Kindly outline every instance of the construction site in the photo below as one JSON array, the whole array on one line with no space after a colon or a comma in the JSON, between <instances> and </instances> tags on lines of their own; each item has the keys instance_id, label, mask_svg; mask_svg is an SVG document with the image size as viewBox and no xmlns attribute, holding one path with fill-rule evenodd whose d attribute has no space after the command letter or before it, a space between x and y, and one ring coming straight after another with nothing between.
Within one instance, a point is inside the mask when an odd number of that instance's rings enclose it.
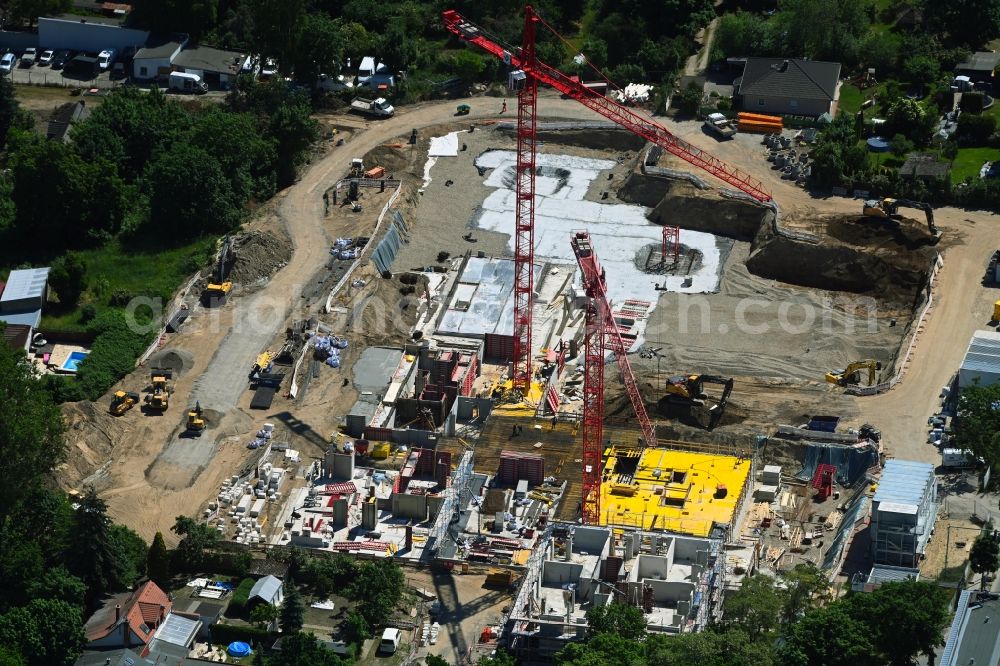
<instances>
[{"instance_id":1,"label":"construction site","mask_svg":"<svg viewBox=\"0 0 1000 666\"><path fill-rule=\"evenodd\" d=\"M176 515L199 515L224 538L252 547L290 546L459 567L479 563L493 568L494 581L514 595L487 646L499 637L528 663L549 659L565 642L585 636L587 609L614 599L643 608L650 632L694 632L719 615L725 595L755 569L778 573L806 561L822 567L836 587L875 564L862 537L883 463L898 443L865 403L899 382L907 369L957 213L939 213L945 232L894 213L897 225L872 223L877 202L816 198L769 169L760 134L742 133L718 148L735 167L700 149L697 123L664 125L515 56L509 85L520 106L516 123L490 111L455 120L442 104L372 128L331 119L340 141L281 205L220 246L216 263L193 279L171 305L165 329L138 369L108 396L109 404L80 403L67 407L73 455L61 472L66 486L94 485L108 502L111 515L147 536L168 530ZM446 15L446 27L491 54L505 54L456 14Z\"/></svg>"}]
</instances>

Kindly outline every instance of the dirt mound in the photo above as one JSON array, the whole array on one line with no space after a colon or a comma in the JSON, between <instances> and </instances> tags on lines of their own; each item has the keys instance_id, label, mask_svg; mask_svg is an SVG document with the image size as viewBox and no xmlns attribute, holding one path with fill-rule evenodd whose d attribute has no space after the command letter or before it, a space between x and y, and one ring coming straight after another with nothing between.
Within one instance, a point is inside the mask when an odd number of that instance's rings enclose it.
<instances>
[{"instance_id":1,"label":"dirt mound","mask_svg":"<svg viewBox=\"0 0 1000 666\"><path fill-rule=\"evenodd\" d=\"M773 218L769 218L761 227L755 239L746 266L751 272L760 276L802 286L862 293L874 293L885 302L909 306L919 301L937 251L930 247L909 247L905 240L902 245L892 232L879 232L876 226L861 224L852 216L812 216L809 220L809 232L821 232L818 242L812 242L779 232ZM804 228L804 224L792 222L796 228Z\"/></svg>"},{"instance_id":2,"label":"dirt mound","mask_svg":"<svg viewBox=\"0 0 1000 666\"><path fill-rule=\"evenodd\" d=\"M67 403L62 406L62 413L67 426L66 438L68 452L67 461L57 470L57 478L63 487L69 489L78 488L82 485L92 485L99 490L103 488L109 477L108 471L113 460L124 458L128 449L135 443L144 441L148 432L141 420L113 416L108 413L106 404L84 401L74 403Z\"/></svg>"},{"instance_id":3,"label":"dirt mound","mask_svg":"<svg viewBox=\"0 0 1000 666\"><path fill-rule=\"evenodd\" d=\"M264 280L288 263L292 255L293 247L288 238L264 231L254 230L238 236L235 240L235 249L236 259L229 276L230 281L246 285Z\"/></svg>"},{"instance_id":4,"label":"dirt mound","mask_svg":"<svg viewBox=\"0 0 1000 666\"><path fill-rule=\"evenodd\" d=\"M377 166L385 167L387 176L393 176L397 177L411 166L411 160L404 151L404 149L397 148L393 145L380 145L365 155L364 160L365 168L368 169Z\"/></svg>"},{"instance_id":5,"label":"dirt mound","mask_svg":"<svg viewBox=\"0 0 1000 666\"><path fill-rule=\"evenodd\" d=\"M148 362L150 368L169 370L173 372L175 378L181 376L194 365L194 358L192 353L182 349L168 349L156 353L151 356Z\"/></svg>"}]
</instances>

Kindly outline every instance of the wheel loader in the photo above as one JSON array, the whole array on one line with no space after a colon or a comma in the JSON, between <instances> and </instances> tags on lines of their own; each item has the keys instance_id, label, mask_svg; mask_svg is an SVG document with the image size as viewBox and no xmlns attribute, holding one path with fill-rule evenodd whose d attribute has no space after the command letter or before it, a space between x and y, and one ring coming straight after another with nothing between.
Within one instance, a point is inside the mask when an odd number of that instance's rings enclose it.
<instances>
[{"instance_id":1,"label":"wheel loader","mask_svg":"<svg viewBox=\"0 0 1000 666\"><path fill-rule=\"evenodd\" d=\"M139 394L134 392L117 391L114 395L110 405L109 410L112 415L119 416L123 415L139 402L140 398Z\"/></svg>"}]
</instances>

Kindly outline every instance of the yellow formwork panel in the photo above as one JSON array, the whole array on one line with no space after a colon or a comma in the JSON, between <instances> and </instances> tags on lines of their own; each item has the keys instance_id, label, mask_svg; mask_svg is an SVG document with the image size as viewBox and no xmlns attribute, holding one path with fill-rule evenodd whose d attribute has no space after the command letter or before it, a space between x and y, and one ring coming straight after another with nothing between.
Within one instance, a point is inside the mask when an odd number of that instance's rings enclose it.
<instances>
[{"instance_id":1,"label":"yellow formwork panel","mask_svg":"<svg viewBox=\"0 0 1000 666\"><path fill-rule=\"evenodd\" d=\"M646 449L637 456L637 451L611 449L606 455L601 493L601 525L668 531L706 537L714 524L728 524L732 519L751 468L750 460L729 456L660 449Z\"/></svg>"},{"instance_id":2,"label":"yellow formwork panel","mask_svg":"<svg viewBox=\"0 0 1000 666\"><path fill-rule=\"evenodd\" d=\"M492 410L492 413L505 416L515 416L534 417L536 413L536 407L543 398L543 384L532 382L526 396L523 401L516 403L508 403L499 405ZM513 387L513 382L509 380L502 384L505 393L511 391Z\"/></svg>"}]
</instances>

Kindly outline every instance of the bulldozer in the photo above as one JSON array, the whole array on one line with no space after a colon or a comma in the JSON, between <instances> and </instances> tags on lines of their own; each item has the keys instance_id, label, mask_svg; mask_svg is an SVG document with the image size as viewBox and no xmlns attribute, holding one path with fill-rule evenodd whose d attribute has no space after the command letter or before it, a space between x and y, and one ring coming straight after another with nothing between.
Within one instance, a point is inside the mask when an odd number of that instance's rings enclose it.
<instances>
[{"instance_id":1,"label":"bulldozer","mask_svg":"<svg viewBox=\"0 0 1000 666\"><path fill-rule=\"evenodd\" d=\"M168 410L170 392L168 386L168 380L172 379L172 375L171 371L155 370L151 374L151 388L149 394L145 396L144 405L148 410L162 412Z\"/></svg>"},{"instance_id":2,"label":"bulldozer","mask_svg":"<svg viewBox=\"0 0 1000 666\"><path fill-rule=\"evenodd\" d=\"M707 411L707 418L698 419L708 430L712 430L719 422L723 415L734 385L734 379L710 375L690 374L673 376L668 379L665 387L666 399L669 404L685 405L692 409L703 410ZM723 385L722 395L715 401L703 391L706 383Z\"/></svg>"},{"instance_id":3,"label":"bulldozer","mask_svg":"<svg viewBox=\"0 0 1000 666\"><path fill-rule=\"evenodd\" d=\"M206 422L203 416L202 410L200 406L200 402L197 402L195 407L187 412L186 427L185 434L192 437L200 437L206 428Z\"/></svg>"},{"instance_id":4,"label":"bulldozer","mask_svg":"<svg viewBox=\"0 0 1000 666\"><path fill-rule=\"evenodd\" d=\"M910 208L923 211L926 216L928 228L931 238L931 244L935 244L941 239L941 231L935 226L932 206L926 203L908 200L889 198L865 200L863 206L863 215L867 217L896 220L900 220L904 217L898 212L900 208Z\"/></svg>"},{"instance_id":5,"label":"bulldozer","mask_svg":"<svg viewBox=\"0 0 1000 666\"><path fill-rule=\"evenodd\" d=\"M870 386L876 384L877 374L882 368L882 363L871 359L867 359L850 363L846 368L842 369L833 370L827 373L825 377L827 382L845 386L861 383L861 371L868 369L868 380L867 384Z\"/></svg>"},{"instance_id":6,"label":"bulldozer","mask_svg":"<svg viewBox=\"0 0 1000 666\"><path fill-rule=\"evenodd\" d=\"M133 392L117 391L114 395L109 408L111 414L117 416L122 416L141 400L138 393Z\"/></svg>"}]
</instances>

